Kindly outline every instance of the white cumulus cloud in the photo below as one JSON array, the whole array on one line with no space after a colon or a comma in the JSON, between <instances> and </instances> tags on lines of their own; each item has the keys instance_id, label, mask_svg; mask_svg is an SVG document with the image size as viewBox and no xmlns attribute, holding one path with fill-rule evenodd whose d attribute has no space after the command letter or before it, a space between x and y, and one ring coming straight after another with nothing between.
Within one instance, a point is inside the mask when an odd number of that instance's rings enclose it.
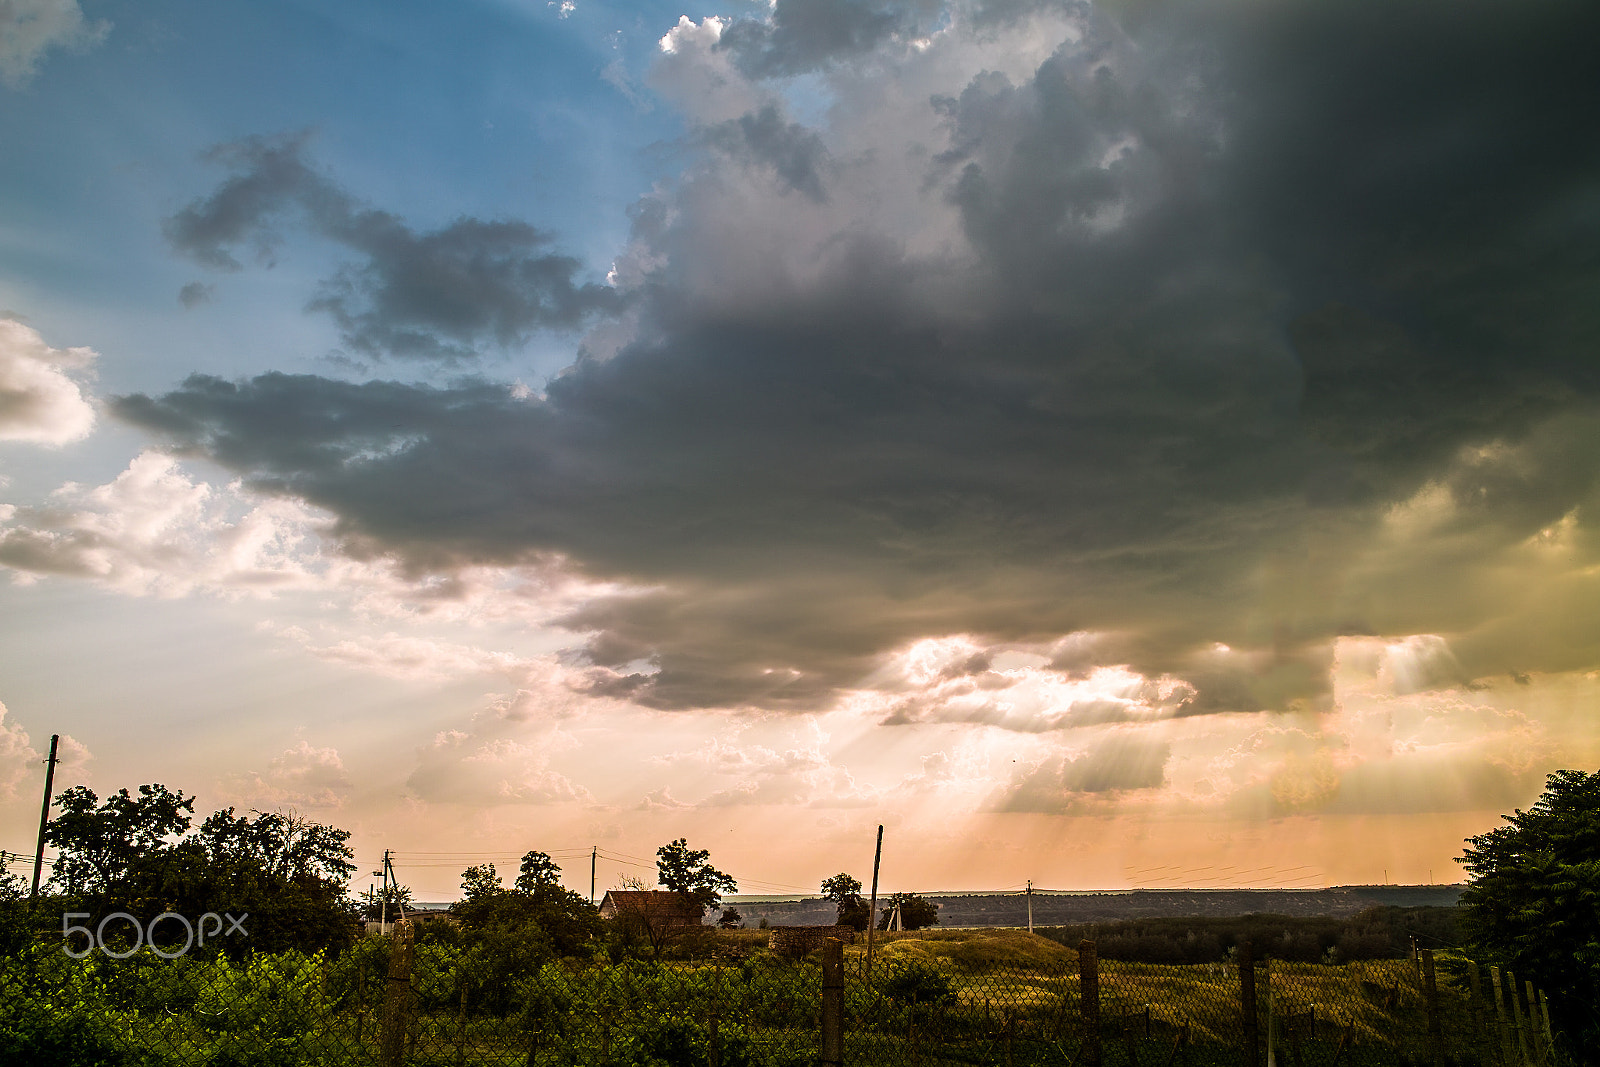
<instances>
[{"instance_id":1,"label":"white cumulus cloud","mask_svg":"<svg viewBox=\"0 0 1600 1067\"><path fill-rule=\"evenodd\" d=\"M90 348L55 349L46 344L38 332L13 319L0 319L0 439L58 446L87 436L95 423L95 411L73 374L83 375L97 356ZM0 31L4 31L5 0L0 0ZM0 72L5 71L4 46L0 44Z\"/></svg>"}]
</instances>

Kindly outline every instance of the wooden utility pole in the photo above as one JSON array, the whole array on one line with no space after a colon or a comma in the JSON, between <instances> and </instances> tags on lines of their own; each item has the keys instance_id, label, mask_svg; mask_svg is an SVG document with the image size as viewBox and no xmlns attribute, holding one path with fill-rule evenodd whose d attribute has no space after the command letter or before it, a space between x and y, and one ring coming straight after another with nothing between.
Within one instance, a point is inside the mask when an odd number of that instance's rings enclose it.
<instances>
[{"instance_id":1,"label":"wooden utility pole","mask_svg":"<svg viewBox=\"0 0 1600 1067\"><path fill-rule=\"evenodd\" d=\"M591 883L590 902L592 906L595 900L596 882L597 846L592 846L591 859Z\"/></svg>"},{"instance_id":2,"label":"wooden utility pole","mask_svg":"<svg viewBox=\"0 0 1600 1067\"><path fill-rule=\"evenodd\" d=\"M878 827L870 897L869 918L867 931L866 973L870 976L873 958L874 936L876 921L876 905L879 883L879 875L884 827L881 823Z\"/></svg>"},{"instance_id":3,"label":"wooden utility pole","mask_svg":"<svg viewBox=\"0 0 1600 1067\"><path fill-rule=\"evenodd\" d=\"M1027 884L1025 892L1027 903L1028 930L1031 935L1034 931L1033 918L1031 897L1033 893L1031 878Z\"/></svg>"},{"instance_id":4,"label":"wooden utility pole","mask_svg":"<svg viewBox=\"0 0 1600 1067\"><path fill-rule=\"evenodd\" d=\"M47 771L34 865L30 901L38 896L41 875L46 829L49 819L54 770L58 762L57 756L59 735L52 734L47 762Z\"/></svg>"}]
</instances>

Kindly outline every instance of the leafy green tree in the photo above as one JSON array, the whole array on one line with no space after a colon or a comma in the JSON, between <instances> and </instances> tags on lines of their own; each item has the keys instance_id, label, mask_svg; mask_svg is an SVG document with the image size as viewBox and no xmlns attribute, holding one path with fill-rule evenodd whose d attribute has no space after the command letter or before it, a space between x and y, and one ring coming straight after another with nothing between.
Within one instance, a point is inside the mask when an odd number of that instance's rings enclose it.
<instances>
[{"instance_id":1,"label":"leafy green tree","mask_svg":"<svg viewBox=\"0 0 1600 1067\"><path fill-rule=\"evenodd\" d=\"M519 877L511 889L503 888L491 863L463 871L464 898L450 909L466 931L465 944L479 946L491 956L503 952L517 940L541 947L538 952L517 950L526 966L535 966L554 954L583 956L602 929L597 909L583 897L560 886L560 869L545 852L531 851L524 856Z\"/></svg>"},{"instance_id":2,"label":"leafy green tree","mask_svg":"<svg viewBox=\"0 0 1600 1067\"><path fill-rule=\"evenodd\" d=\"M1579 1048L1600 1048L1600 1018L1594 1007L1600 994L1600 773L1562 770L1548 776L1545 791L1529 810L1502 817L1509 824L1467 839L1469 846L1458 860L1467 870L1470 882L1461 899L1464 933L1494 961L1512 969L1519 977L1532 979L1550 998L1553 1025Z\"/></svg>"},{"instance_id":3,"label":"leafy green tree","mask_svg":"<svg viewBox=\"0 0 1600 1067\"><path fill-rule=\"evenodd\" d=\"M937 905L917 894L903 892L893 894L883 902L881 915L877 926L878 930L888 930L896 909L898 909L901 929L914 930L936 925L939 921Z\"/></svg>"},{"instance_id":4,"label":"leafy green tree","mask_svg":"<svg viewBox=\"0 0 1600 1067\"><path fill-rule=\"evenodd\" d=\"M463 873L462 888L464 902L471 902L490 897L494 894L504 891L504 887L493 863L468 867Z\"/></svg>"},{"instance_id":5,"label":"leafy green tree","mask_svg":"<svg viewBox=\"0 0 1600 1067\"><path fill-rule=\"evenodd\" d=\"M838 924L850 927L857 931L864 931L869 923L871 910L870 903L861 897L862 882L846 873L842 872L823 881L821 887L822 895L836 905Z\"/></svg>"},{"instance_id":6,"label":"leafy green tree","mask_svg":"<svg viewBox=\"0 0 1600 1067\"><path fill-rule=\"evenodd\" d=\"M737 892L737 885L734 879L709 864L709 851L690 849L685 839L681 838L657 849L658 881L664 888L680 894L699 906L702 912L720 905L722 892Z\"/></svg>"},{"instance_id":7,"label":"leafy green tree","mask_svg":"<svg viewBox=\"0 0 1600 1067\"><path fill-rule=\"evenodd\" d=\"M561 868L555 864L548 854L537 851L529 851L522 859L519 874L515 883L516 889L530 895L538 895L540 891L560 887L560 878Z\"/></svg>"},{"instance_id":8,"label":"leafy green tree","mask_svg":"<svg viewBox=\"0 0 1600 1067\"><path fill-rule=\"evenodd\" d=\"M162 912L174 912L195 922L208 911L248 917L243 935L225 935L220 946L230 952L343 949L355 934L355 911L344 890L354 866L345 831L306 820L292 813L258 812L238 817L232 807L213 814L192 831L194 798L156 784L140 786L136 796L125 789L101 802L93 791L79 785L57 796L58 815L46 828L45 842L59 851L50 886L72 898L70 909L99 915L125 911L146 925ZM180 923L170 921L159 928L158 941L182 941L187 936Z\"/></svg>"},{"instance_id":9,"label":"leafy green tree","mask_svg":"<svg viewBox=\"0 0 1600 1067\"><path fill-rule=\"evenodd\" d=\"M743 925L743 918L736 908L729 907L723 909L717 921L717 927L724 929L741 929Z\"/></svg>"},{"instance_id":10,"label":"leafy green tree","mask_svg":"<svg viewBox=\"0 0 1600 1067\"><path fill-rule=\"evenodd\" d=\"M56 796L57 815L45 828L44 842L59 851L49 884L71 895L107 893L150 870L154 858L163 857L173 843L191 827L194 799L154 784L140 786L137 797L124 788L101 804L97 795L84 785L71 788Z\"/></svg>"}]
</instances>

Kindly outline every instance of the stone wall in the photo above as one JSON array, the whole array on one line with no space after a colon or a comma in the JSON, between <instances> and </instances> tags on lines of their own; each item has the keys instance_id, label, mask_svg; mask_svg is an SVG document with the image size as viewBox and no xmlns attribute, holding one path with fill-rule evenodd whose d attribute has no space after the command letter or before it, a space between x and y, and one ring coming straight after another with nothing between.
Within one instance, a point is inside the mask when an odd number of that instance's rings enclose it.
<instances>
[{"instance_id":1,"label":"stone wall","mask_svg":"<svg viewBox=\"0 0 1600 1067\"><path fill-rule=\"evenodd\" d=\"M769 950L777 955L799 957L821 948L827 938L837 938L848 944L854 943L856 932L850 926L836 925L820 926L779 926L770 928L769 939Z\"/></svg>"}]
</instances>

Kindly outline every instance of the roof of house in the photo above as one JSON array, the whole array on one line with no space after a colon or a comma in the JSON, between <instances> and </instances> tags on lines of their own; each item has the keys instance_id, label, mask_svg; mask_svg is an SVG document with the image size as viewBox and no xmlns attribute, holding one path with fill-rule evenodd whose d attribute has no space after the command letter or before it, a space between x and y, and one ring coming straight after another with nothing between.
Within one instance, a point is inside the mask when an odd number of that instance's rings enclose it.
<instances>
[{"instance_id":1,"label":"roof of house","mask_svg":"<svg viewBox=\"0 0 1600 1067\"><path fill-rule=\"evenodd\" d=\"M649 891L625 890L611 890L606 893L600 905L601 914L612 914L623 911L630 911L665 916L681 916L698 922L703 914L701 907L692 900L674 891L653 890Z\"/></svg>"}]
</instances>

